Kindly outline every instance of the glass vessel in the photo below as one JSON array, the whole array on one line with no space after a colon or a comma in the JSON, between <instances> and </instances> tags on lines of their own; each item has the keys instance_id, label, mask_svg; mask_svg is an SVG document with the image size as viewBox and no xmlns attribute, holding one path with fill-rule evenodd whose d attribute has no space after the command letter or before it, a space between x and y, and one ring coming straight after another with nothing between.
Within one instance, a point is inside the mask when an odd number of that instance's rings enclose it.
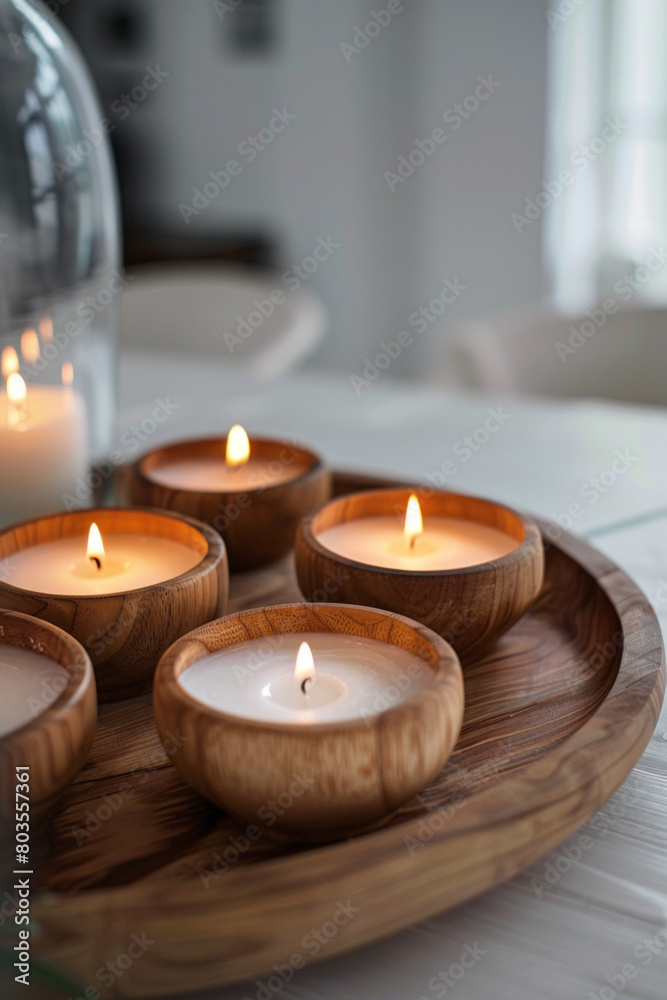
<instances>
[{"instance_id":1,"label":"glass vessel","mask_svg":"<svg viewBox=\"0 0 667 1000\"><path fill-rule=\"evenodd\" d=\"M51 511L90 505L102 476L91 473L91 464L107 467L115 429L115 381L121 295L124 285L119 259L119 216L115 177L105 123L86 66L73 41L49 9L31 0L0 0L0 362L0 525Z\"/></svg>"}]
</instances>

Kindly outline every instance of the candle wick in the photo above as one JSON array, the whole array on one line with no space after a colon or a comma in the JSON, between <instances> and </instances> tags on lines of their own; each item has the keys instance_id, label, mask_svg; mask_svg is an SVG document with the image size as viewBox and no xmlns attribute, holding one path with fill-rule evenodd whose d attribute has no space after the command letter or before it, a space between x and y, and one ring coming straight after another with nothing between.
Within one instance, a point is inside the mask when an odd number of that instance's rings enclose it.
<instances>
[{"instance_id":1,"label":"candle wick","mask_svg":"<svg viewBox=\"0 0 667 1000\"><path fill-rule=\"evenodd\" d=\"M417 535L412 535L410 539L410 543L409 546L410 550L414 549Z\"/></svg>"},{"instance_id":2,"label":"candle wick","mask_svg":"<svg viewBox=\"0 0 667 1000\"><path fill-rule=\"evenodd\" d=\"M102 564L100 558L96 556L89 556L90 560L95 564L98 570L101 570L102 566Z\"/></svg>"},{"instance_id":3,"label":"candle wick","mask_svg":"<svg viewBox=\"0 0 667 1000\"><path fill-rule=\"evenodd\" d=\"M300 686L303 694L307 696L306 686L308 682L312 681L312 678L309 677L305 677Z\"/></svg>"}]
</instances>

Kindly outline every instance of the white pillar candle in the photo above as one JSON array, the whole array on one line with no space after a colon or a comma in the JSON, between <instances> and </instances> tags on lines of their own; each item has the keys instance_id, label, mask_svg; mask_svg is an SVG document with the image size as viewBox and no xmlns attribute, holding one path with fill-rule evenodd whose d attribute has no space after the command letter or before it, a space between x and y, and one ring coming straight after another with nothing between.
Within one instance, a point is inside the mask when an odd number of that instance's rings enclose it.
<instances>
[{"instance_id":1,"label":"white pillar candle","mask_svg":"<svg viewBox=\"0 0 667 1000\"><path fill-rule=\"evenodd\" d=\"M436 516L424 518L423 533L411 537L406 535L403 522L400 518L389 515L380 515L355 519L324 530L316 535L320 544L334 553L358 562L383 568L413 571L436 571L462 568L480 564L500 558L519 546L517 539L498 529L470 520Z\"/></svg>"},{"instance_id":2,"label":"white pillar candle","mask_svg":"<svg viewBox=\"0 0 667 1000\"><path fill-rule=\"evenodd\" d=\"M23 385L26 394L21 395L21 382L12 399L7 391L0 392L0 524L7 524L63 508L63 495L72 492L79 478L85 478L88 467L85 402L70 386Z\"/></svg>"},{"instance_id":3,"label":"white pillar candle","mask_svg":"<svg viewBox=\"0 0 667 1000\"><path fill-rule=\"evenodd\" d=\"M69 675L66 669L45 655L12 646L0 645L0 690L2 694L0 701L0 737L5 736L21 727L45 711L58 697L67 686Z\"/></svg>"},{"instance_id":4,"label":"white pillar candle","mask_svg":"<svg viewBox=\"0 0 667 1000\"><path fill-rule=\"evenodd\" d=\"M392 708L428 684L433 678L433 672L424 660L394 645L352 635L319 632L269 636L231 646L202 658L182 673L178 681L188 693L199 701L219 710L244 718L276 723L308 725L364 718ZM312 652L314 670L295 673L297 654L305 641Z\"/></svg>"},{"instance_id":5,"label":"white pillar candle","mask_svg":"<svg viewBox=\"0 0 667 1000\"><path fill-rule=\"evenodd\" d=\"M85 536L72 536L28 547L0 561L0 580L23 589L46 594L80 596L113 594L161 583L174 578L191 569L202 561L201 553L182 543L155 536L126 533L104 534L104 556L99 567L87 554L87 540Z\"/></svg>"}]
</instances>

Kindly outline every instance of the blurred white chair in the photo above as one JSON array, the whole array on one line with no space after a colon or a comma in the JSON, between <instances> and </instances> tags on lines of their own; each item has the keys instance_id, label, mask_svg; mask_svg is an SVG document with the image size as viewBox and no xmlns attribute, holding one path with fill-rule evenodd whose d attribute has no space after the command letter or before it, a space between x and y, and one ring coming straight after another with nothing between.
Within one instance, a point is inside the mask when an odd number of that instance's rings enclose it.
<instances>
[{"instance_id":1,"label":"blurred white chair","mask_svg":"<svg viewBox=\"0 0 667 1000\"><path fill-rule=\"evenodd\" d=\"M450 329L448 338L437 364L436 380L447 385L473 389L550 396L597 397L648 404L667 405L667 309L633 308L608 314L600 307L576 317L568 317L539 309L518 311L501 317L460 323Z\"/></svg>"},{"instance_id":2,"label":"blurred white chair","mask_svg":"<svg viewBox=\"0 0 667 1000\"><path fill-rule=\"evenodd\" d=\"M152 265L134 269L123 295L122 343L125 347L215 356L261 379L276 378L292 370L312 354L324 338L329 323L325 308L316 296L303 288L293 291L274 274L262 275L212 264L199 265L179 263ZM271 293L281 292L285 299L271 300Z\"/></svg>"}]
</instances>

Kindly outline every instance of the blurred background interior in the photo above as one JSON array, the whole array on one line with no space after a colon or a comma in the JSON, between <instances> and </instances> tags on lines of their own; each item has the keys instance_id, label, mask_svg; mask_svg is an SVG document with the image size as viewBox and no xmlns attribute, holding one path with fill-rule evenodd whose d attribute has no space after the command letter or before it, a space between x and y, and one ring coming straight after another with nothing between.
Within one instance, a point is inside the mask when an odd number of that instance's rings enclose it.
<instances>
[{"instance_id":1,"label":"blurred background interior","mask_svg":"<svg viewBox=\"0 0 667 1000\"><path fill-rule=\"evenodd\" d=\"M316 3L295 0L56 0L51 4L72 32L91 67L110 129L120 182L126 267L135 277L125 294L124 341L138 347L210 351L270 378L302 364L362 377L366 365L405 329L415 338L392 362L390 375L435 380L454 386L665 403L667 260L661 241L667 218L665 175L667 151L667 6L663 0L469 0L464 4L438 0ZM285 298L245 341L241 323L278 288Z\"/></svg>"}]
</instances>

